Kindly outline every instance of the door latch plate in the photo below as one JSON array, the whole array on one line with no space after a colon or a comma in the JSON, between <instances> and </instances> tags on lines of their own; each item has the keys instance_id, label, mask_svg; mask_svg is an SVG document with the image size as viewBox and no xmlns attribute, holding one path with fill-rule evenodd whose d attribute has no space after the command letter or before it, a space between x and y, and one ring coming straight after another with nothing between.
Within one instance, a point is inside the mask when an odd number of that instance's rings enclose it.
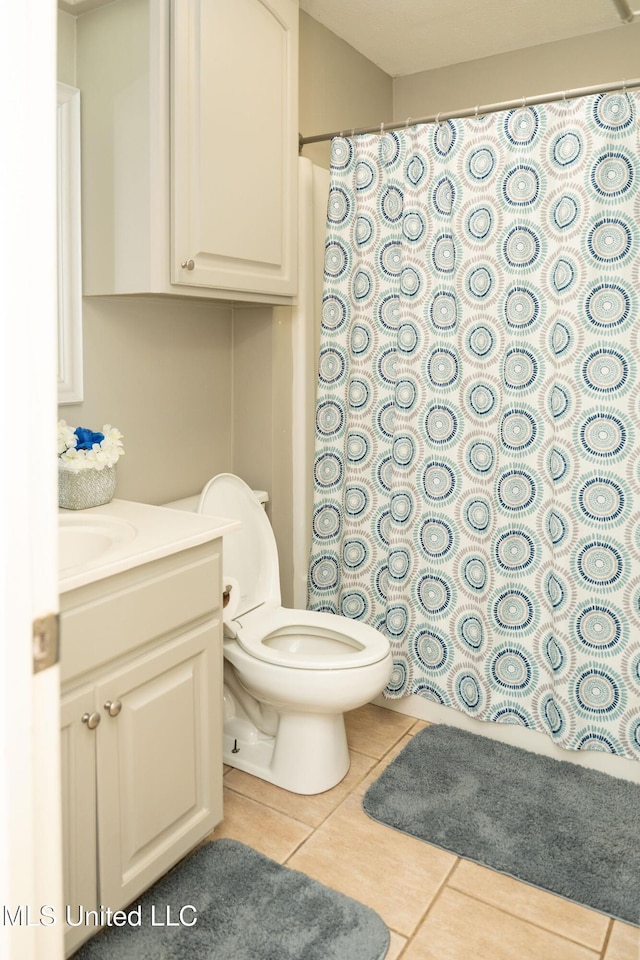
<instances>
[{"instance_id":1,"label":"door latch plate","mask_svg":"<svg viewBox=\"0 0 640 960\"><path fill-rule=\"evenodd\" d=\"M33 620L33 673L38 673L56 664L59 658L59 614L51 613L43 617Z\"/></svg>"}]
</instances>

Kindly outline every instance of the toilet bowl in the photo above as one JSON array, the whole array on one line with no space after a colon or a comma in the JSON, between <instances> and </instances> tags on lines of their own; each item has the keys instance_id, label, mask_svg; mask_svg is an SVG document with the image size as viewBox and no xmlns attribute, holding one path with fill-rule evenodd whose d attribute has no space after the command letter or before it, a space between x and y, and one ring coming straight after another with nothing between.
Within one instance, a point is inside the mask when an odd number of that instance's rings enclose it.
<instances>
[{"instance_id":1,"label":"toilet bowl","mask_svg":"<svg viewBox=\"0 0 640 960\"><path fill-rule=\"evenodd\" d=\"M391 655L388 640L369 625L333 614L285 608L281 603L277 546L271 525L254 492L239 477L222 473L208 482L199 499L198 512L240 520L241 528L223 538L223 583L229 600L223 610L224 630L224 762L298 794L316 794L334 787L350 769L343 714L371 700L382 691L391 674Z\"/></svg>"}]
</instances>

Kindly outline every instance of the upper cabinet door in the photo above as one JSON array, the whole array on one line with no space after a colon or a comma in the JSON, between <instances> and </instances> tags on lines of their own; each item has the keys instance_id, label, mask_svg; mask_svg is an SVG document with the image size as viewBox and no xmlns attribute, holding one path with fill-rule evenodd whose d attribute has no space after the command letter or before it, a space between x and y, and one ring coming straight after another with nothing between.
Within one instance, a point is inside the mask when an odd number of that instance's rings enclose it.
<instances>
[{"instance_id":1,"label":"upper cabinet door","mask_svg":"<svg viewBox=\"0 0 640 960\"><path fill-rule=\"evenodd\" d=\"M171 283L290 296L296 293L297 251L295 240L297 224L297 35L298 5L296 0L174 0L172 27L172 162L171 167L172 211Z\"/></svg>"}]
</instances>

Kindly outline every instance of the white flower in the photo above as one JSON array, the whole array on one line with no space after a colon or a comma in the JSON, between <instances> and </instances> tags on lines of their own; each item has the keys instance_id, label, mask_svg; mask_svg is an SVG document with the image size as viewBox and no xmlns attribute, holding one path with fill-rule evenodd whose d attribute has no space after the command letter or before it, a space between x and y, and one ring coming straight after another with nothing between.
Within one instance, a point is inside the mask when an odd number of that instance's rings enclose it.
<instances>
[{"instance_id":1,"label":"white flower","mask_svg":"<svg viewBox=\"0 0 640 960\"><path fill-rule=\"evenodd\" d=\"M117 442L121 440L123 435L117 428L113 427L109 424L105 424L102 428L102 432L104 435L106 440Z\"/></svg>"},{"instance_id":2,"label":"white flower","mask_svg":"<svg viewBox=\"0 0 640 960\"><path fill-rule=\"evenodd\" d=\"M120 431L109 424L105 424L102 428L104 439L100 445L102 451L105 457L105 463L110 466L115 463L124 453L122 441L122 435Z\"/></svg>"},{"instance_id":3,"label":"white flower","mask_svg":"<svg viewBox=\"0 0 640 960\"><path fill-rule=\"evenodd\" d=\"M61 454L69 448L75 447L77 443L77 438L72 428L68 426L65 420L60 420L58 423L58 454Z\"/></svg>"},{"instance_id":4,"label":"white flower","mask_svg":"<svg viewBox=\"0 0 640 960\"><path fill-rule=\"evenodd\" d=\"M60 469L76 472L80 470L89 469L101 470L113 466L124 453L121 432L116 428L108 424L102 428L103 440L93 443L90 449L77 449L78 434L61 419L58 423L58 443L59 465ZM92 432L83 428L77 428L83 438L87 436L91 437Z\"/></svg>"},{"instance_id":5,"label":"white flower","mask_svg":"<svg viewBox=\"0 0 640 960\"><path fill-rule=\"evenodd\" d=\"M74 472L84 469L88 462L82 456L82 451L77 451L75 448L71 447L62 454L59 459L59 467L62 469Z\"/></svg>"}]
</instances>

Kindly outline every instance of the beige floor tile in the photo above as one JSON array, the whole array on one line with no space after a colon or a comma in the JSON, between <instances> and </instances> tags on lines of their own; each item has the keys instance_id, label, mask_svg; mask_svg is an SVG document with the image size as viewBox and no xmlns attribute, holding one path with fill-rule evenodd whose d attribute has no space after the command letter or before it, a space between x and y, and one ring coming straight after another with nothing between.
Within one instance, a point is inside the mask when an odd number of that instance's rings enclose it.
<instances>
[{"instance_id":1,"label":"beige floor tile","mask_svg":"<svg viewBox=\"0 0 640 960\"><path fill-rule=\"evenodd\" d=\"M370 703L344 716L353 761L348 776L332 790L312 797L297 796L226 765L224 821L207 839L230 836L377 910L390 929L391 941L386 960L640 960L640 930L470 862L370 819L362 809L362 795L395 757L427 723Z\"/></svg>"},{"instance_id":2,"label":"beige floor tile","mask_svg":"<svg viewBox=\"0 0 640 960\"><path fill-rule=\"evenodd\" d=\"M492 960L598 960L599 954L483 903L468 897L453 889L445 888L402 956L402 960Z\"/></svg>"},{"instance_id":3,"label":"beige floor tile","mask_svg":"<svg viewBox=\"0 0 640 960\"><path fill-rule=\"evenodd\" d=\"M611 934L603 960L640 960L640 928L618 921L614 921Z\"/></svg>"},{"instance_id":4,"label":"beige floor tile","mask_svg":"<svg viewBox=\"0 0 640 960\"><path fill-rule=\"evenodd\" d=\"M393 931L390 931L390 946L384 960L397 960L400 956L407 942L406 938L401 936Z\"/></svg>"},{"instance_id":5,"label":"beige floor tile","mask_svg":"<svg viewBox=\"0 0 640 960\"><path fill-rule=\"evenodd\" d=\"M378 912L390 928L403 936L410 936L457 859L452 855L373 821L363 812L359 796L351 795L297 851L288 861L289 865L306 873L323 883L368 905Z\"/></svg>"},{"instance_id":6,"label":"beige floor tile","mask_svg":"<svg viewBox=\"0 0 640 960\"><path fill-rule=\"evenodd\" d=\"M379 759L408 731L415 722L414 718L371 704L365 704L364 706L345 714L345 723L348 741L350 749Z\"/></svg>"},{"instance_id":7,"label":"beige floor tile","mask_svg":"<svg viewBox=\"0 0 640 960\"><path fill-rule=\"evenodd\" d=\"M344 779L332 789L323 793L310 796L295 794L239 770L235 769L225 777L225 786L260 803L277 810L306 824L315 827L322 823L326 818L360 782L375 763L375 759L352 751L350 770Z\"/></svg>"},{"instance_id":8,"label":"beige floor tile","mask_svg":"<svg viewBox=\"0 0 640 960\"><path fill-rule=\"evenodd\" d=\"M408 733L412 736L419 732L427 727L432 725L431 723L426 721L420 720L415 720Z\"/></svg>"},{"instance_id":9,"label":"beige floor tile","mask_svg":"<svg viewBox=\"0 0 640 960\"><path fill-rule=\"evenodd\" d=\"M380 775L384 770L392 761L411 741L411 736L405 735L389 750L381 760L377 762L354 789L353 793L361 798L371 784L377 780Z\"/></svg>"},{"instance_id":10,"label":"beige floor tile","mask_svg":"<svg viewBox=\"0 0 640 960\"><path fill-rule=\"evenodd\" d=\"M462 859L448 881L448 886L468 894L530 922L598 951L602 949L609 924L608 917L505 875Z\"/></svg>"},{"instance_id":11,"label":"beige floor tile","mask_svg":"<svg viewBox=\"0 0 640 960\"><path fill-rule=\"evenodd\" d=\"M310 827L267 807L232 791L224 789L224 818L222 823L214 830L209 839L229 837L240 841L280 863L284 862L304 839L312 832Z\"/></svg>"},{"instance_id":12,"label":"beige floor tile","mask_svg":"<svg viewBox=\"0 0 640 960\"><path fill-rule=\"evenodd\" d=\"M598 960L599 954L520 919L449 888L445 888L402 956L402 960L468 960L472 957L478 960L572 960Z\"/></svg>"}]
</instances>

